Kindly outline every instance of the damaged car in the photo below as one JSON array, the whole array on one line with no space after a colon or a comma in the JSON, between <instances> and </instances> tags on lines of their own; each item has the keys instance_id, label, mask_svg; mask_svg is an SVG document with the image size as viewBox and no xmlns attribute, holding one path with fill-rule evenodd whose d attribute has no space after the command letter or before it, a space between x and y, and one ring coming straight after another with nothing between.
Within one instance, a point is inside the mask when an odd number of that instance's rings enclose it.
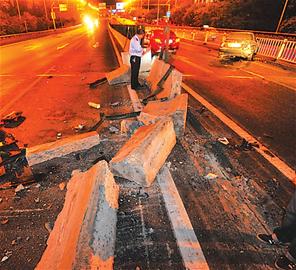
<instances>
[{"instance_id":1,"label":"damaged car","mask_svg":"<svg viewBox=\"0 0 296 270\"><path fill-rule=\"evenodd\" d=\"M228 34L227 34L219 49L219 58L220 60L227 59L237 57L246 59L250 61L254 60L254 58L258 50L258 45L255 36L252 32L233 32Z\"/></svg>"}]
</instances>

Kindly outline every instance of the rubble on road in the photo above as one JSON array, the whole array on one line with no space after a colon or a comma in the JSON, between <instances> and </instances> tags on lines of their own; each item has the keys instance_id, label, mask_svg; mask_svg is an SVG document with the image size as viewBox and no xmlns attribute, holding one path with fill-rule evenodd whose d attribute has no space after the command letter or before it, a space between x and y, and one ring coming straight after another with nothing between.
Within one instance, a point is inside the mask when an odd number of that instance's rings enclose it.
<instances>
[{"instance_id":1,"label":"rubble on road","mask_svg":"<svg viewBox=\"0 0 296 270\"><path fill-rule=\"evenodd\" d=\"M159 101L152 101L147 104L142 111L138 119L147 125L155 122L164 117L171 117L174 124L174 128L177 136L179 139L184 133L185 127L187 114L188 94L181 94L174 98L163 102Z\"/></svg>"},{"instance_id":2,"label":"rubble on road","mask_svg":"<svg viewBox=\"0 0 296 270\"><path fill-rule=\"evenodd\" d=\"M111 161L110 164L111 170L115 176L118 176L130 180L147 187L151 185L160 169L176 143L176 135L174 129L172 120L169 118L164 118L150 125L140 127L126 143Z\"/></svg>"},{"instance_id":3,"label":"rubble on road","mask_svg":"<svg viewBox=\"0 0 296 270\"><path fill-rule=\"evenodd\" d=\"M1 119L0 126L4 126L6 128L14 128L18 126L22 123L24 122L25 118L22 114L24 114L20 111L14 111L9 114L5 116Z\"/></svg>"},{"instance_id":4,"label":"rubble on road","mask_svg":"<svg viewBox=\"0 0 296 270\"><path fill-rule=\"evenodd\" d=\"M140 121L129 119L125 119L121 121L121 134L127 134L129 138L130 137L133 135L138 128L144 125L144 123Z\"/></svg>"}]
</instances>

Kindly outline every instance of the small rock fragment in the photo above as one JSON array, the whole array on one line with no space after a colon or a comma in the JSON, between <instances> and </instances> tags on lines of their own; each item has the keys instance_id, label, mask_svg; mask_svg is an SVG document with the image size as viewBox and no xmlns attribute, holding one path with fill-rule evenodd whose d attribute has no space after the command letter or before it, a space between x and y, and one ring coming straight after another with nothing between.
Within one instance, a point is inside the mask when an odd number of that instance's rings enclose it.
<instances>
[{"instance_id":1,"label":"small rock fragment","mask_svg":"<svg viewBox=\"0 0 296 270\"><path fill-rule=\"evenodd\" d=\"M218 177L219 176L213 173L208 173L205 177L206 179L211 180L212 180Z\"/></svg>"},{"instance_id":2,"label":"small rock fragment","mask_svg":"<svg viewBox=\"0 0 296 270\"><path fill-rule=\"evenodd\" d=\"M4 262L10 258L8 256L4 256L1 261L2 262Z\"/></svg>"},{"instance_id":3,"label":"small rock fragment","mask_svg":"<svg viewBox=\"0 0 296 270\"><path fill-rule=\"evenodd\" d=\"M48 222L47 221L44 225L48 232L51 233L52 229L50 223Z\"/></svg>"},{"instance_id":4,"label":"small rock fragment","mask_svg":"<svg viewBox=\"0 0 296 270\"><path fill-rule=\"evenodd\" d=\"M113 126L111 126L110 125L109 130L111 133L115 133L119 132L119 129Z\"/></svg>"},{"instance_id":5,"label":"small rock fragment","mask_svg":"<svg viewBox=\"0 0 296 270\"><path fill-rule=\"evenodd\" d=\"M62 137L62 133L59 132L59 134L58 132L56 138L59 139Z\"/></svg>"},{"instance_id":6,"label":"small rock fragment","mask_svg":"<svg viewBox=\"0 0 296 270\"><path fill-rule=\"evenodd\" d=\"M16 187L15 192L15 193L19 192L25 189L23 185L21 184L20 184Z\"/></svg>"},{"instance_id":7,"label":"small rock fragment","mask_svg":"<svg viewBox=\"0 0 296 270\"><path fill-rule=\"evenodd\" d=\"M65 182L63 182L59 184L60 191L61 189L63 191L64 190L66 186Z\"/></svg>"},{"instance_id":8,"label":"small rock fragment","mask_svg":"<svg viewBox=\"0 0 296 270\"><path fill-rule=\"evenodd\" d=\"M0 222L3 226L4 225L8 223L9 222L8 218L4 218L6 219L2 219Z\"/></svg>"},{"instance_id":9,"label":"small rock fragment","mask_svg":"<svg viewBox=\"0 0 296 270\"><path fill-rule=\"evenodd\" d=\"M40 198L38 198L40 197L36 198L33 200L37 203L41 202L40 201Z\"/></svg>"}]
</instances>

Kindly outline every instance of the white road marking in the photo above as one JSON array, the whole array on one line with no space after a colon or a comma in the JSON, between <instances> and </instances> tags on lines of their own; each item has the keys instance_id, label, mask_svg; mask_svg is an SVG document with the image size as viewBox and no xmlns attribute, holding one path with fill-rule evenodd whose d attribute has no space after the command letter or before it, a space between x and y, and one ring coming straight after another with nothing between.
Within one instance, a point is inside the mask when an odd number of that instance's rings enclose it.
<instances>
[{"instance_id":1,"label":"white road marking","mask_svg":"<svg viewBox=\"0 0 296 270\"><path fill-rule=\"evenodd\" d=\"M162 193L169 218L171 222L172 227L176 240L178 246L183 260L184 265L187 270L208 270L209 268L205 258L200 244L196 236L193 228L187 213L169 170L165 165L158 174L157 179L159 185Z\"/></svg>"},{"instance_id":2,"label":"white road marking","mask_svg":"<svg viewBox=\"0 0 296 270\"><path fill-rule=\"evenodd\" d=\"M70 44L68 43L65 44L57 47L57 50L63 49L64 48Z\"/></svg>"},{"instance_id":3,"label":"white road marking","mask_svg":"<svg viewBox=\"0 0 296 270\"><path fill-rule=\"evenodd\" d=\"M30 46L26 46L25 45L24 50L27 51L35 50L35 49L40 47L40 45L28 45Z\"/></svg>"},{"instance_id":4,"label":"white road marking","mask_svg":"<svg viewBox=\"0 0 296 270\"><path fill-rule=\"evenodd\" d=\"M202 66L190 61L187 57L179 56L176 57L176 59L181 61L197 68L202 71L206 73L213 73L215 72L211 70L203 67Z\"/></svg>"},{"instance_id":5,"label":"white road marking","mask_svg":"<svg viewBox=\"0 0 296 270\"><path fill-rule=\"evenodd\" d=\"M239 76L232 75L228 76L224 76L228 78L241 79L252 79L255 77L245 76Z\"/></svg>"},{"instance_id":6,"label":"white road marking","mask_svg":"<svg viewBox=\"0 0 296 270\"><path fill-rule=\"evenodd\" d=\"M243 69L239 69L242 71L250 74L258 77L262 79L265 79L265 77L261 75L254 72Z\"/></svg>"},{"instance_id":7,"label":"white road marking","mask_svg":"<svg viewBox=\"0 0 296 270\"><path fill-rule=\"evenodd\" d=\"M249 133L242 128L232 120L211 104L204 98L194 91L194 90L184 83L182 83L183 89L188 92L191 96L197 100L217 117L225 124L237 134L242 138L243 138L249 142L257 142L259 146L253 148L260 154L293 183L296 185L295 171L288 165L257 140Z\"/></svg>"}]
</instances>

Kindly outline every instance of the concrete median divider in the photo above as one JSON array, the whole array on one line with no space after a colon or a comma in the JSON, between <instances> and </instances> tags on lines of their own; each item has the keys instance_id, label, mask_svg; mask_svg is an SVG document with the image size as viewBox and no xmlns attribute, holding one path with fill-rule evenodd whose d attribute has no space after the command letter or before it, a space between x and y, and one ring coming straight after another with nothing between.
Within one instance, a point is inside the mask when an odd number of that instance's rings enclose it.
<instances>
[{"instance_id":1,"label":"concrete median divider","mask_svg":"<svg viewBox=\"0 0 296 270\"><path fill-rule=\"evenodd\" d=\"M109 84L112 85L120 84L125 83L129 83L131 78L130 67L127 65L123 64L118 68L110 72L105 74Z\"/></svg>"},{"instance_id":2,"label":"concrete median divider","mask_svg":"<svg viewBox=\"0 0 296 270\"><path fill-rule=\"evenodd\" d=\"M140 127L120 150L110 162L110 168L114 175L133 181L142 186L149 187L153 182L158 172L162 166L176 143L176 137L172 120L169 118L164 118L152 124Z\"/></svg>"},{"instance_id":3,"label":"concrete median divider","mask_svg":"<svg viewBox=\"0 0 296 270\"><path fill-rule=\"evenodd\" d=\"M182 73L175 69L174 68L172 72L169 76L164 83L163 88L163 89L157 96L158 99L165 98L171 99L181 94L182 75Z\"/></svg>"},{"instance_id":4,"label":"concrete median divider","mask_svg":"<svg viewBox=\"0 0 296 270\"><path fill-rule=\"evenodd\" d=\"M101 161L85 172L75 171L67 186L67 191L64 206L57 219L47 242L47 247L35 270L52 270L89 269L113 269L115 239L116 233L116 225L118 204L119 188L115 182L112 174L109 170L108 165L106 161Z\"/></svg>"},{"instance_id":5,"label":"concrete median divider","mask_svg":"<svg viewBox=\"0 0 296 270\"><path fill-rule=\"evenodd\" d=\"M183 136L185 129L187 112L188 98L188 94L181 94L174 98L166 101L162 102L158 100L149 102L144 108L138 118L138 120L142 122L146 125L154 123L158 121L164 117L171 117L173 122L176 135L179 139Z\"/></svg>"},{"instance_id":6,"label":"concrete median divider","mask_svg":"<svg viewBox=\"0 0 296 270\"><path fill-rule=\"evenodd\" d=\"M65 156L71 153L88 149L97 145L100 143L100 139L99 135L95 132L90 132L88 133L80 134L63 139L48 143L40 145L35 146L27 149L26 157L30 166L33 166L52 159L60 157Z\"/></svg>"}]
</instances>

